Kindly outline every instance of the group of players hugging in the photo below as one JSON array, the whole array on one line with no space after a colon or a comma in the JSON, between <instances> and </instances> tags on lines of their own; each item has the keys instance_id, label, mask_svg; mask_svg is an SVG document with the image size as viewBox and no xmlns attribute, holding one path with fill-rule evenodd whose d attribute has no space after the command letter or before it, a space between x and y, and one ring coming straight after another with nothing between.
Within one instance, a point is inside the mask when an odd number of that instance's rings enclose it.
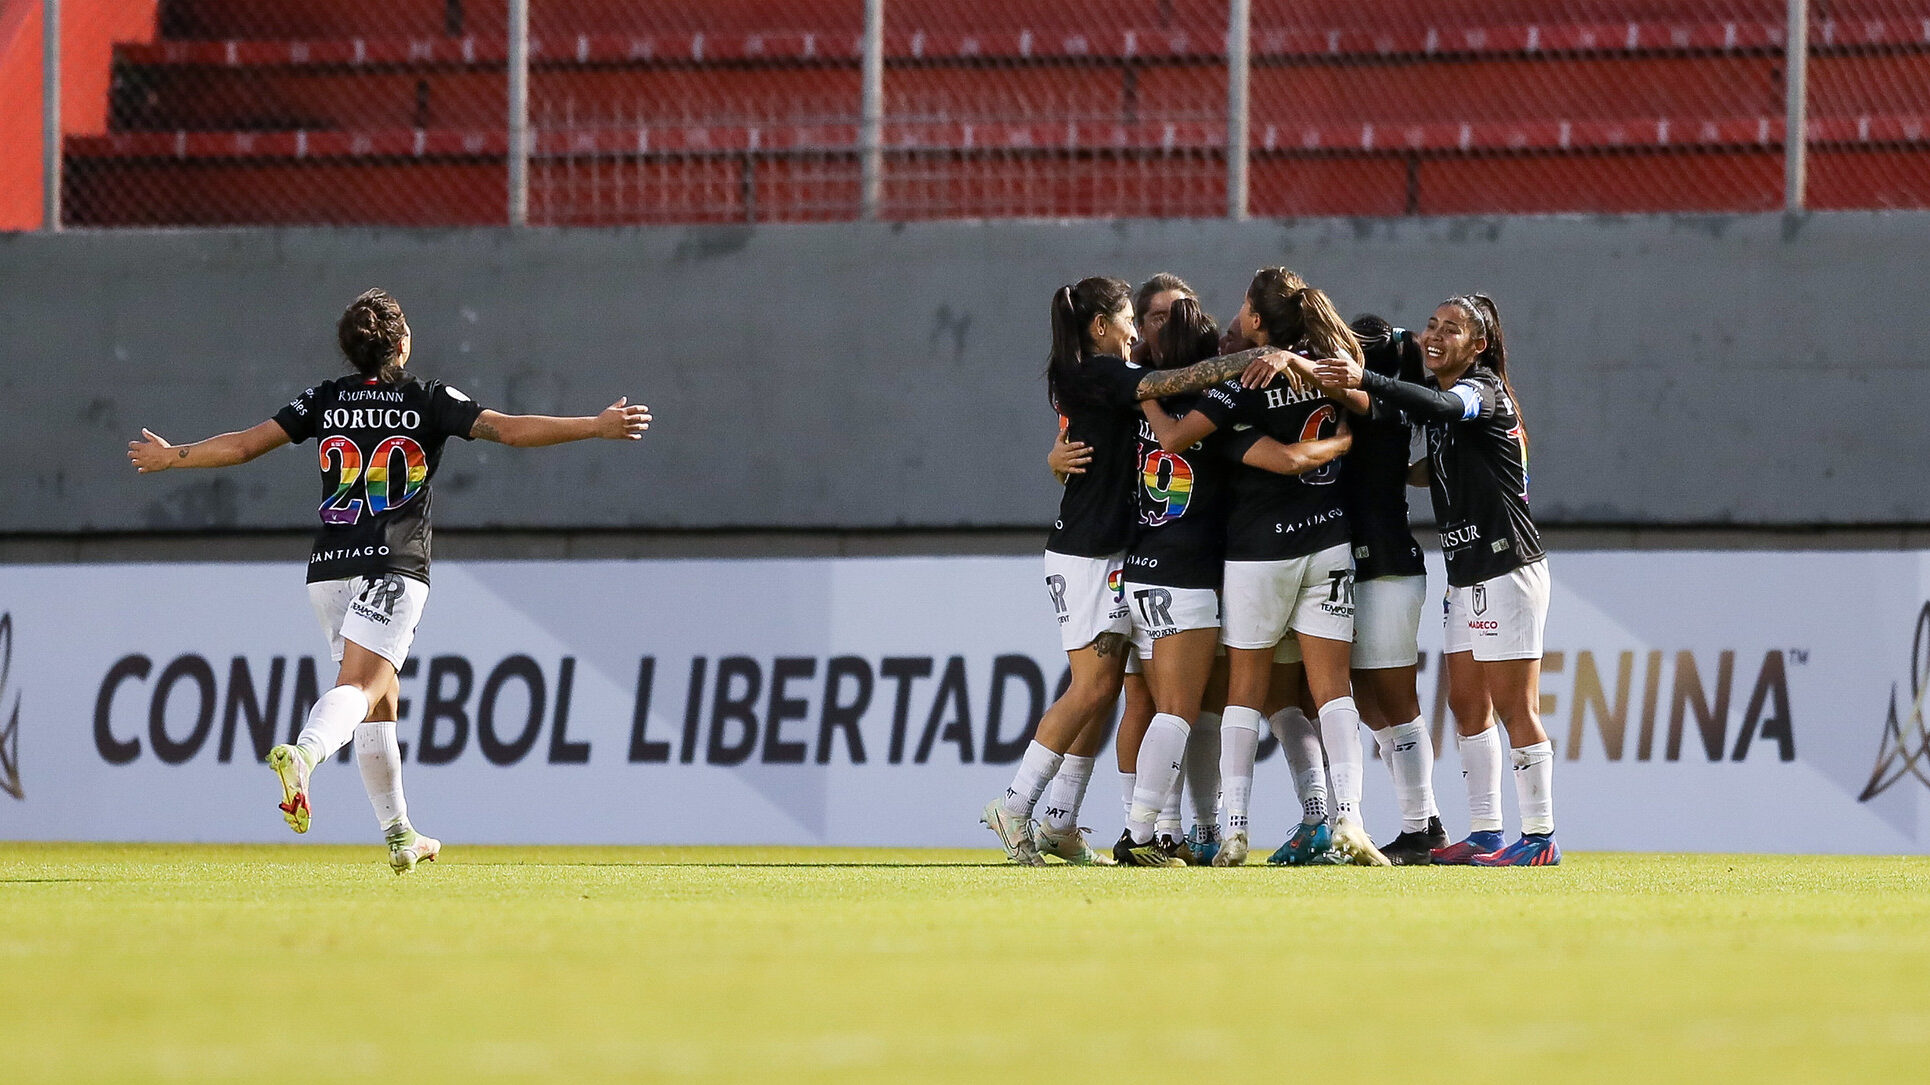
<instances>
[{"instance_id":1,"label":"group of players hugging","mask_svg":"<svg viewBox=\"0 0 1930 1085\"><path fill-rule=\"evenodd\" d=\"M1043 715L1008 790L982 816L1015 863L1241 866L1248 858L1255 754L1268 727L1284 750L1303 814L1270 864L1545 866L1560 862L1552 815L1552 751L1539 719L1539 675L1551 581L1527 499L1527 435L1508 375L1502 324L1493 300L1475 293L1443 301L1418 334L1371 315L1345 323L1326 294L1278 266L1255 274L1233 325L1223 334L1183 279L1160 273L1135 291L1117 278L1090 277L1053 294L1047 388L1062 425L1048 461L1065 489L1045 554L1045 582L1071 666L1068 689ZM1445 674L1470 806L1470 835L1450 844L1434 802L1432 740L1417 697L1418 630L1427 595L1423 558L1408 525L1406 487L1430 488L1447 572ZM1110 856L1091 848L1077 822L1081 803L1123 687L1125 706L1116 744L1127 825ZM1402 822L1399 834L1377 847L1361 823L1364 721L1390 771ZM1501 833L1502 728L1507 729L1522 835L1509 845ZM1182 796L1190 793L1195 825L1182 835ZM1409 459L1416 429L1426 453Z\"/></svg>"}]
</instances>

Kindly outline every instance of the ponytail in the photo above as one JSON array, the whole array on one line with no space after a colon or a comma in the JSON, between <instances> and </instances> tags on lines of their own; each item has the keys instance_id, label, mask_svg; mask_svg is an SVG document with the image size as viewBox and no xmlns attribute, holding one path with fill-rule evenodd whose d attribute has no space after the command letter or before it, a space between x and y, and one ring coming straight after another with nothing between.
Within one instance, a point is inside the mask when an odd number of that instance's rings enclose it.
<instances>
[{"instance_id":1,"label":"ponytail","mask_svg":"<svg viewBox=\"0 0 1930 1085\"><path fill-rule=\"evenodd\" d=\"M1130 303L1131 287L1121 280L1104 277L1090 277L1072 285L1063 286L1054 294L1050 309L1051 345L1045 373L1049 398L1055 410L1062 414L1073 408L1099 406L1099 397L1081 380L1081 365L1091 348L1088 332L1092 321L1096 316L1118 312Z\"/></svg>"},{"instance_id":2,"label":"ponytail","mask_svg":"<svg viewBox=\"0 0 1930 1085\"><path fill-rule=\"evenodd\" d=\"M1304 343L1310 346L1319 358L1347 358L1357 361L1363 360L1364 353L1360 340L1336 310L1330 298L1319 289L1308 287L1294 292L1293 299L1298 308L1301 334L1293 343Z\"/></svg>"},{"instance_id":3,"label":"ponytail","mask_svg":"<svg viewBox=\"0 0 1930 1085\"><path fill-rule=\"evenodd\" d=\"M1218 327L1211 317L1205 313L1197 298L1187 297L1174 300L1165 324L1160 333L1159 356L1162 369L1182 368L1213 357L1218 353Z\"/></svg>"}]
</instances>

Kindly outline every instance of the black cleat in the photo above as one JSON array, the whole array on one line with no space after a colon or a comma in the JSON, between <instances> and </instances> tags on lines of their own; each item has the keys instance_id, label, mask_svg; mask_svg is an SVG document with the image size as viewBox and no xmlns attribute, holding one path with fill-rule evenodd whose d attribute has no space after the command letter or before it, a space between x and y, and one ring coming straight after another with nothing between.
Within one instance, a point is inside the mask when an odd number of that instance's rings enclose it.
<instances>
[{"instance_id":1,"label":"black cleat","mask_svg":"<svg viewBox=\"0 0 1930 1085\"><path fill-rule=\"evenodd\" d=\"M1119 866L1152 867L1183 867L1187 865L1180 855L1183 845L1169 836L1160 836L1145 844L1135 844L1128 830L1114 846L1113 857Z\"/></svg>"},{"instance_id":2,"label":"black cleat","mask_svg":"<svg viewBox=\"0 0 1930 1085\"><path fill-rule=\"evenodd\" d=\"M1432 817L1425 830L1404 832L1380 849L1392 865L1431 865L1431 850L1448 846L1448 839L1439 817Z\"/></svg>"}]
</instances>

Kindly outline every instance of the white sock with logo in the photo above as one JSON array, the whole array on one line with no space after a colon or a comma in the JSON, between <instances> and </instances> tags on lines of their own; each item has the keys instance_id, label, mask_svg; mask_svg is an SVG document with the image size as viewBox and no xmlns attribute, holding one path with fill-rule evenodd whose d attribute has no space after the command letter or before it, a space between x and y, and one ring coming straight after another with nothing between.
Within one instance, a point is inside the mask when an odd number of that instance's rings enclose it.
<instances>
[{"instance_id":1,"label":"white sock with logo","mask_svg":"<svg viewBox=\"0 0 1930 1085\"><path fill-rule=\"evenodd\" d=\"M396 725L394 721L363 722L354 729L355 757L365 789L380 824L385 832L407 825L407 807L402 785L402 761L396 736Z\"/></svg>"},{"instance_id":2,"label":"white sock with logo","mask_svg":"<svg viewBox=\"0 0 1930 1085\"><path fill-rule=\"evenodd\" d=\"M1513 751L1514 780L1523 834L1548 834L1554 832L1552 773L1552 744L1546 740Z\"/></svg>"},{"instance_id":3,"label":"white sock with logo","mask_svg":"<svg viewBox=\"0 0 1930 1085\"><path fill-rule=\"evenodd\" d=\"M1048 790L1044 820L1045 827L1056 835L1062 836L1076 828L1079 814L1095 762L1095 758L1068 754L1063 758Z\"/></svg>"},{"instance_id":4,"label":"white sock with logo","mask_svg":"<svg viewBox=\"0 0 1930 1085\"><path fill-rule=\"evenodd\" d=\"M1026 749L1012 782L1009 786L1002 801L1006 812L1020 819L1030 818L1037 803L1058 770L1064 756L1033 740Z\"/></svg>"},{"instance_id":5,"label":"white sock with logo","mask_svg":"<svg viewBox=\"0 0 1930 1085\"><path fill-rule=\"evenodd\" d=\"M1502 829L1501 800L1501 783L1503 758L1499 727L1491 723L1488 729L1475 736L1459 736L1457 741L1464 779L1467 786L1470 816L1470 832L1497 832Z\"/></svg>"},{"instance_id":6,"label":"white sock with logo","mask_svg":"<svg viewBox=\"0 0 1930 1085\"><path fill-rule=\"evenodd\" d=\"M1389 767L1405 832L1423 831L1436 813L1431 782L1433 759L1432 741L1423 718L1418 718L1407 723L1396 725L1374 733L1380 754Z\"/></svg>"},{"instance_id":7,"label":"white sock with logo","mask_svg":"<svg viewBox=\"0 0 1930 1085\"><path fill-rule=\"evenodd\" d=\"M1332 782L1335 819L1358 820L1364 773L1364 756L1359 734L1361 721L1354 699L1341 696L1319 707L1321 737L1325 748Z\"/></svg>"},{"instance_id":8,"label":"white sock with logo","mask_svg":"<svg viewBox=\"0 0 1930 1085\"><path fill-rule=\"evenodd\" d=\"M311 709L296 744L309 758L311 765L317 765L334 754L350 741L357 727L367 718L371 705L366 695L359 687L345 685L335 687L322 694Z\"/></svg>"},{"instance_id":9,"label":"white sock with logo","mask_svg":"<svg viewBox=\"0 0 1930 1085\"><path fill-rule=\"evenodd\" d=\"M1312 722L1298 706L1289 706L1269 717L1270 728L1280 744L1293 778L1296 794L1303 808L1303 823L1311 825L1324 822L1328 815L1329 794L1319 735Z\"/></svg>"},{"instance_id":10,"label":"white sock with logo","mask_svg":"<svg viewBox=\"0 0 1930 1085\"><path fill-rule=\"evenodd\" d=\"M1263 718L1259 711L1246 707L1229 705L1225 711L1222 727L1220 770L1226 819L1226 829L1229 833L1248 831L1251 795L1255 768L1255 757Z\"/></svg>"},{"instance_id":11,"label":"white sock with logo","mask_svg":"<svg viewBox=\"0 0 1930 1085\"><path fill-rule=\"evenodd\" d=\"M1186 788L1190 792L1195 825L1212 827L1219 824L1219 807L1222 791L1221 761L1222 755L1221 714L1202 712L1189 733L1185 761Z\"/></svg>"},{"instance_id":12,"label":"white sock with logo","mask_svg":"<svg viewBox=\"0 0 1930 1085\"><path fill-rule=\"evenodd\" d=\"M1189 727L1181 717L1163 713L1155 715L1142 742L1137 760L1136 775L1127 827L1135 844L1145 844L1153 839L1155 823L1171 798L1173 787L1180 777Z\"/></svg>"}]
</instances>

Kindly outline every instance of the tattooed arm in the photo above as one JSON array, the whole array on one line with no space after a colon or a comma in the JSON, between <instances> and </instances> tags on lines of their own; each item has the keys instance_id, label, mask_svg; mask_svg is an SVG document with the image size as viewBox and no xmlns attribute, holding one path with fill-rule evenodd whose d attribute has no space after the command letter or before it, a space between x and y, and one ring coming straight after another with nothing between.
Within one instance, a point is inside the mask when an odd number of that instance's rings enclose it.
<instances>
[{"instance_id":1,"label":"tattooed arm","mask_svg":"<svg viewBox=\"0 0 1930 1085\"><path fill-rule=\"evenodd\" d=\"M589 439L638 440L649 427L652 417L643 404L629 405L626 398L621 398L596 416L560 417L533 415L510 415L492 410L483 410L470 429L470 437L496 442L513 447L541 447Z\"/></svg>"},{"instance_id":2,"label":"tattooed arm","mask_svg":"<svg viewBox=\"0 0 1930 1085\"><path fill-rule=\"evenodd\" d=\"M246 430L226 433L187 445L175 446L147 429L141 430L143 440L129 442L127 456L140 474L153 473L173 468L218 468L242 464L289 443L289 437L278 422L270 420Z\"/></svg>"},{"instance_id":3,"label":"tattooed arm","mask_svg":"<svg viewBox=\"0 0 1930 1085\"><path fill-rule=\"evenodd\" d=\"M1200 390L1225 381L1242 377L1260 366L1271 366L1271 356L1281 353L1265 346L1201 362L1184 368L1151 372L1141 379L1136 394L1139 400L1155 399Z\"/></svg>"}]
</instances>

